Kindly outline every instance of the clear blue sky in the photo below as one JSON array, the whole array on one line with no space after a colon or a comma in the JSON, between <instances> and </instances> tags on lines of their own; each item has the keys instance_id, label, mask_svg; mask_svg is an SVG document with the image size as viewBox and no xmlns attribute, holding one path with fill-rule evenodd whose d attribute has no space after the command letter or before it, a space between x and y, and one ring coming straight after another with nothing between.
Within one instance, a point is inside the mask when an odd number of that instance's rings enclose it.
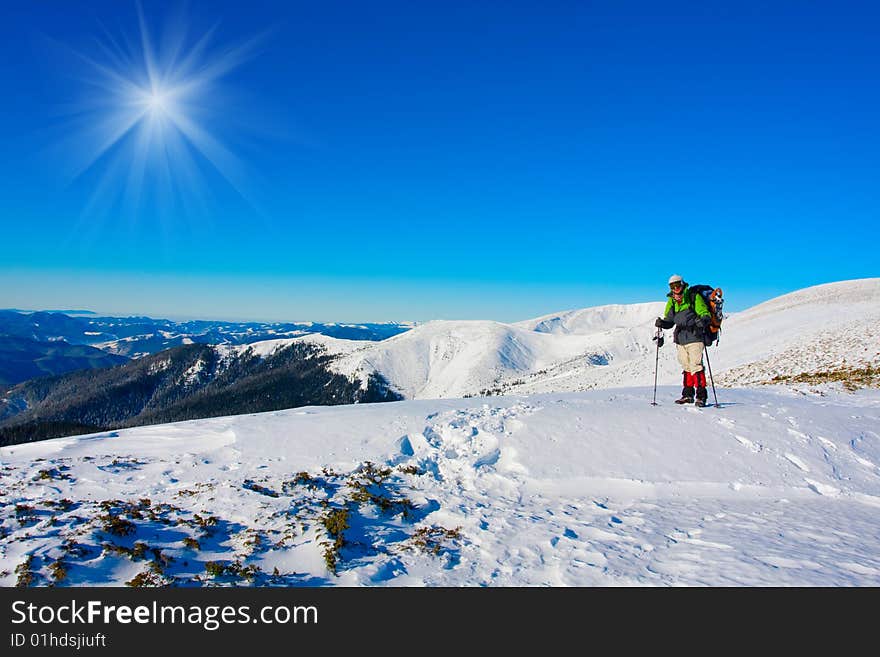
<instances>
[{"instance_id":1,"label":"clear blue sky","mask_svg":"<svg viewBox=\"0 0 880 657\"><path fill-rule=\"evenodd\" d=\"M5 0L0 23L0 144L0 222L0 307L69 308L159 316L360 321L447 318L522 319L572 307L661 300L670 274L725 287L731 311L812 284L880 275L877 252L880 218L880 13L875 2L515 2L390 2L208 1L141 3L146 43L135 3L122 0ZM96 149L110 133L106 121L120 112L120 89L130 82L148 88L143 52L154 52L160 83L176 72L175 84L207 77L177 105L190 131L154 132L144 147L146 118L101 152Z\"/></svg>"}]
</instances>

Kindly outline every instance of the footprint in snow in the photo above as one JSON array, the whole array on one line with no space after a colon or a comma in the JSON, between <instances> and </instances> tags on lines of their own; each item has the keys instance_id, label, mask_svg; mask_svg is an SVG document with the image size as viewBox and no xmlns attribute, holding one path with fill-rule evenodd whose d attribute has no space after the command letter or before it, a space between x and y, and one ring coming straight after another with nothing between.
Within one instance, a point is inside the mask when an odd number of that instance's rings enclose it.
<instances>
[{"instance_id":1,"label":"footprint in snow","mask_svg":"<svg viewBox=\"0 0 880 657\"><path fill-rule=\"evenodd\" d=\"M566 538L572 540L578 540L578 535L574 531L567 527L564 531L562 536L555 536L550 539L550 543L552 547L556 548L562 538Z\"/></svg>"},{"instance_id":2,"label":"footprint in snow","mask_svg":"<svg viewBox=\"0 0 880 657\"><path fill-rule=\"evenodd\" d=\"M398 445L400 451L402 455L407 456L414 456L414 450L411 442L408 436L404 436L399 440Z\"/></svg>"},{"instance_id":3,"label":"footprint in snow","mask_svg":"<svg viewBox=\"0 0 880 657\"><path fill-rule=\"evenodd\" d=\"M486 466L493 466L499 461L501 453L500 448L495 448L484 454L474 461L473 467L476 469Z\"/></svg>"}]
</instances>

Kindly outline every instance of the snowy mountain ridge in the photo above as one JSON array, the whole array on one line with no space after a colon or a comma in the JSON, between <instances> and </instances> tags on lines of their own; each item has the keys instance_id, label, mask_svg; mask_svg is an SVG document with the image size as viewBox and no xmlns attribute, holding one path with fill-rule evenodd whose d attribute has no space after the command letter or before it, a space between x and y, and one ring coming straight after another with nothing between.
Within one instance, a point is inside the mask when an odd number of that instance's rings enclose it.
<instances>
[{"instance_id":1,"label":"snowy mountain ridge","mask_svg":"<svg viewBox=\"0 0 880 657\"><path fill-rule=\"evenodd\" d=\"M625 305L611 305L564 312L512 324L484 321L434 321L383 341L345 350L332 366L341 373L366 380L365 373L378 372L404 397L413 399L458 397L503 392L521 393L578 391L585 389L651 385L655 366L654 319L663 312L664 302ZM719 345L708 350L708 361L719 381L727 384L768 382L775 376L813 371L844 362L854 367L880 363L880 278L826 284L787 294L726 318ZM660 352L658 380L669 385L681 379L670 330L666 332L666 344ZM332 354L335 345L327 343Z\"/></svg>"},{"instance_id":2,"label":"snowy mountain ridge","mask_svg":"<svg viewBox=\"0 0 880 657\"><path fill-rule=\"evenodd\" d=\"M642 325L655 319L662 312L665 302L650 302L637 304L616 304L566 311L516 323L513 325L537 332L559 334L588 334Z\"/></svg>"},{"instance_id":3,"label":"snowy mountain ridge","mask_svg":"<svg viewBox=\"0 0 880 657\"><path fill-rule=\"evenodd\" d=\"M484 320L434 320L382 341L370 342L332 338L318 334L249 344L256 354L264 355L300 340L318 345L336 357L331 367L340 374L366 381L370 372L382 375L396 392L409 399L445 398L504 393L566 392L600 388L651 385L655 366L654 319L663 312L664 301L625 305L617 304L561 312L510 324ZM784 295L726 317L719 345L708 350L708 361L721 385L767 383L775 377L817 371L844 363L857 368L880 363L880 279L864 279L820 285ZM681 380L670 330L658 364L658 381L667 385Z\"/></svg>"},{"instance_id":4,"label":"snowy mountain ridge","mask_svg":"<svg viewBox=\"0 0 880 657\"><path fill-rule=\"evenodd\" d=\"M367 381L370 374L380 374L397 393L408 399L448 398L507 393L524 394L652 385L655 364L654 319L663 312L664 301L625 305L608 305L562 312L510 324L486 320L433 320L382 341L347 340L316 334L258 342L247 345L219 345L218 352L241 354L249 349L262 358L299 341L315 345L334 358L331 369L352 379ZM719 345L707 350L707 360L719 385L744 385L769 382L775 378L845 366L858 368L880 364L880 279L864 279L820 285L784 295L726 317ZM658 361L658 382L672 385L681 379L670 330Z\"/></svg>"}]
</instances>

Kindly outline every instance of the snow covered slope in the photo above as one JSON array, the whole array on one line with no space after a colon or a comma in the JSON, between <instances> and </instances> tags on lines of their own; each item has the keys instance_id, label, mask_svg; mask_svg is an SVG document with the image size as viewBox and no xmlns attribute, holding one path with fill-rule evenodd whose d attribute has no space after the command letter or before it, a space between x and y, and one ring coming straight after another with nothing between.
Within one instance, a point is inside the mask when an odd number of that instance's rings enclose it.
<instances>
[{"instance_id":1,"label":"snow covered slope","mask_svg":"<svg viewBox=\"0 0 880 657\"><path fill-rule=\"evenodd\" d=\"M334 354L345 354L362 349L365 341L336 338L316 333L290 338L284 338L255 342L247 344L235 345L223 344L214 347L222 355L243 355L249 351L255 355L263 358L274 355L280 350L297 343L313 345Z\"/></svg>"},{"instance_id":2,"label":"snow covered slope","mask_svg":"<svg viewBox=\"0 0 880 657\"><path fill-rule=\"evenodd\" d=\"M778 297L726 319L723 348L711 351L713 356L717 353L719 380L725 386L769 381L775 376L836 369L842 367L856 368L868 365L880 366L880 278L832 283L813 287Z\"/></svg>"},{"instance_id":3,"label":"snow covered slope","mask_svg":"<svg viewBox=\"0 0 880 657\"><path fill-rule=\"evenodd\" d=\"M444 398L496 393L543 393L653 384L655 363L654 320L663 311L663 302L605 306L565 312L509 325L489 321L431 322L381 342L365 343L363 348L350 350L333 366L341 372L365 380L364 373L379 372L406 398ZM780 297L726 318L720 345L709 350L709 361L720 384L731 385L766 382L781 374L796 374L846 365L880 364L880 278L825 284ZM676 384L681 378L670 331L666 332L667 345L660 352L658 378L661 383Z\"/></svg>"},{"instance_id":4,"label":"snow covered slope","mask_svg":"<svg viewBox=\"0 0 880 657\"><path fill-rule=\"evenodd\" d=\"M646 585L879 586L880 576L880 390L813 396L772 388L727 390L723 408L682 408L667 402L652 408L649 388L564 394L402 402L300 409L144 427L2 448L3 496L0 500L0 585L160 585L527 586ZM676 394L672 387L660 389L661 400Z\"/></svg>"},{"instance_id":5,"label":"snow covered slope","mask_svg":"<svg viewBox=\"0 0 880 657\"><path fill-rule=\"evenodd\" d=\"M585 353L593 354L589 346L591 341L578 336L554 336L492 321L433 321L379 343L372 343L338 361L335 366L341 372L360 377L371 371L379 372L406 398L440 398L479 394L514 374L537 371L554 363Z\"/></svg>"},{"instance_id":6,"label":"snow covered slope","mask_svg":"<svg viewBox=\"0 0 880 657\"><path fill-rule=\"evenodd\" d=\"M378 343L371 343L339 360L335 366L340 372L364 379L364 373L374 371L383 375L396 390L408 398L436 398L470 396L503 391L516 384L517 391L555 390L578 390L587 387L573 379L590 371L603 376L611 369L646 353L647 346L636 336L651 332L645 324L651 324L663 305L658 303L618 307L612 322L606 315L608 307L578 311L570 318L556 318L511 325L488 321L435 321L417 327L406 333ZM538 381L529 388L522 382L524 378ZM573 377L559 373L567 368L573 372ZM533 323L539 330L528 328Z\"/></svg>"},{"instance_id":7,"label":"snow covered slope","mask_svg":"<svg viewBox=\"0 0 880 657\"><path fill-rule=\"evenodd\" d=\"M513 325L537 332L559 334L592 334L619 329L628 329L652 323L656 317L662 313L665 302L620 305L610 305L567 311L517 323Z\"/></svg>"}]
</instances>

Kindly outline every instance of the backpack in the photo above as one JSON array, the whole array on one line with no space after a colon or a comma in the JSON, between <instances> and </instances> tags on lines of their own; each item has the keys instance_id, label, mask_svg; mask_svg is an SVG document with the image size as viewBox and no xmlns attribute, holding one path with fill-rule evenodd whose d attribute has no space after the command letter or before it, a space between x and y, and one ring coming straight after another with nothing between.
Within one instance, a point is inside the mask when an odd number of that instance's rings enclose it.
<instances>
[{"instance_id":1,"label":"backpack","mask_svg":"<svg viewBox=\"0 0 880 657\"><path fill-rule=\"evenodd\" d=\"M704 337L704 344L708 346L719 341L721 325L723 320L723 293L721 288L716 288L710 285L694 285L689 287L689 291L694 295L699 294L702 296L710 313L710 323ZM692 296L691 304L693 307L694 299Z\"/></svg>"}]
</instances>

